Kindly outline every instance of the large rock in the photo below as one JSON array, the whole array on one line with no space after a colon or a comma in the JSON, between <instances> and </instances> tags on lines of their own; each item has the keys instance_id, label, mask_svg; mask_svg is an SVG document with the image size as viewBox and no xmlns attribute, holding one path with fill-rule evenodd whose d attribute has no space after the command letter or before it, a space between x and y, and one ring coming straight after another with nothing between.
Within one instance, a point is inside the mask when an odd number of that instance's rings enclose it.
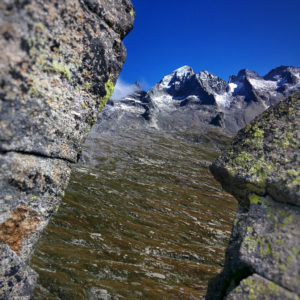
<instances>
[{"instance_id":1,"label":"large rock","mask_svg":"<svg viewBox=\"0 0 300 300\"><path fill-rule=\"evenodd\" d=\"M58 208L63 192L67 185L70 173L70 163L76 163L81 154L81 145L102 108L110 97L115 83L126 57L126 50L121 41L132 28L135 13L129 0L2 0L0 6L0 196L0 299L25 299L29 298L34 286L36 275L28 266L29 260L41 232L45 227L54 211Z\"/></svg>"},{"instance_id":2,"label":"large rock","mask_svg":"<svg viewBox=\"0 0 300 300\"><path fill-rule=\"evenodd\" d=\"M221 183L225 190L233 194L239 202L239 209L235 219L231 239L226 252L226 262L223 272L210 282L206 299L280 299L299 299L300 291L300 150L300 93L297 93L269 109L237 134L229 151L221 157L211 166L211 170L214 175Z\"/></svg>"}]
</instances>

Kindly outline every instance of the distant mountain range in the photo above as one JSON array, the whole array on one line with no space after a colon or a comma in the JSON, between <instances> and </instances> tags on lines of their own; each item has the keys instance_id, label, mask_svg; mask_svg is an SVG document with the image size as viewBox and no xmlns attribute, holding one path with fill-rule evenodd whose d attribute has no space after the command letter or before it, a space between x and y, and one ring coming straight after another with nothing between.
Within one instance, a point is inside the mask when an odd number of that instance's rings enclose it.
<instances>
[{"instance_id":1,"label":"distant mountain range","mask_svg":"<svg viewBox=\"0 0 300 300\"><path fill-rule=\"evenodd\" d=\"M260 76L255 72L247 70L241 70L237 76L231 76L228 82L206 71L196 74L190 66L183 66L165 77L148 92L143 91L137 82L135 92L121 99L110 100L108 104L99 118L98 123L107 129L116 126L129 127L148 126L168 130L195 130L209 126L216 126L232 133L243 127L264 110L296 91L300 90L300 68L289 66L282 66L274 69L264 76Z\"/></svg>"}]
</instances>

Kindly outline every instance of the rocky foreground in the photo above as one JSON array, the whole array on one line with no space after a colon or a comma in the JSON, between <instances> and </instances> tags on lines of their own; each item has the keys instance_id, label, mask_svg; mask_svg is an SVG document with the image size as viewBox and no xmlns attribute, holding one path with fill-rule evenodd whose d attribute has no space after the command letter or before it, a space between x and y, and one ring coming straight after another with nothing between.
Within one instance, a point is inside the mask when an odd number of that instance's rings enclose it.
<instances>
[{"instance_id":1,"label":"rocky foreground","mask_svg":"<svg viewBox=\"0 0 300 300\"><path fill-rule=\"evenodd\" d=\"M238 133L233 142L231 149L211 166L211 170L216 179L220 181L224 189L236 197L239 203L239 208L235 220L230 242L226 252L226 260L224 271L210 282L206 299L299 299L300 293L300 143L300 93L297 93L269 109Z\"/></svg>"},{"instance_id":2,"label":"rocky foreground","mask_svg":"<svg viewBox=\"0 0 300 300\"><path fill-rule=\"evenodd\" d=\"M27 266L40 234L59 205L70 176L70 163L76 163L80 157L81 145L102 108L110 97L126 56L126 50L121 41L132 28L135 13L129 0L55 0L51 1L35 0L1 0L0 5L0 299L29 299L35 284L37 274Z\"/></svg>"},{"instance_id":3,"label":"rocky foreground","mask_svg":"<svg viewBox=\"0 0 300 300\"><path fill-rule=\"evenodd\" d=\"M126 51L121 41L131 29L135 13L129 0L1 0L0 5L0 208L0 299L30 299L35 283L37 274L27 266L40 234L59 205L70 176L70 164L78 161L81 151L81 145L110 96L126 56ZM299 169L299 93L269 110L240 132L235 139L231 150L214 164L211 170L227 191L231 192L239 201L239 208L227 253L226 265L222 274L211 282L206 299L221 299L227 296L231 299L298 299L300 294L299 233L300 214ZM279 67L263 77L246 70L231 78L228 83L207 72L196 74L188 67L184 67L167 76L148 93L140 92L138 99L129 99L110 106L103 116L108 120L125 112L115 109L122 104L133 116L138 108L140 120L161 128L176 125L172 120L179 120L178 126L182 126L188 119L192 128L196 123L222 127L234 133L271 105L276 103L299 89L299 68L289 67ZM167 118L158 119L158 112ZM183 118L179 112L186 112Z\"/></svg>"}]
</instances>

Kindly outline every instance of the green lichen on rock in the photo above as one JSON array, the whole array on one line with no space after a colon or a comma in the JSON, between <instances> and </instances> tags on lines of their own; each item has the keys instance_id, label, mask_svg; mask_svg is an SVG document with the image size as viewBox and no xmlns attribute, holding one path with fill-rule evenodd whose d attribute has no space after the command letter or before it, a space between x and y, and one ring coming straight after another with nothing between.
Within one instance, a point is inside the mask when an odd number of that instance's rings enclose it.
<instances>
[{"instance_id":1,"label":"green lichen on rock","mask_svg":"<svg viewBox=\"0 0 300 300\"><path fill-rule=\"evenodd\" d=\"M264 245L261 241L260 249L260 253L262 257L264 257L268 255L272 255L272 249L271 251L272 247L271 244L268 240ZM278 255L274 255L277 257L278 257Z\"/></svg>"},{"instance_id":2,"label":"green lichen on rock","mask_svg":"<svg viewBox=\"0 0 300 300\"><path fill-rule=\"evenodd\" d=\"M300 265L298 254L300 232L298 224L300 220L300 209L299 207L275 201L269 196L264 197L253 194L250 197L250 205L246 221L247 228L244 232L240 250L241 260L252 268L256 272L265 277L290 290L300 293L299 285L296 279Z\"/></svg>"},{"instance_id":3,"label":"green lichen on rock","mask_svg":"<svg viewBox=\"0 0 300 300\"><path fill-rule=\"evenodd\" d=\"M291 223L293 220L293 216L292 215L290 216L285 218L283 222L284 227L285 226L288 226L290 223L291 225Z\"/></svg>"},{"instance_id":4,"label":"green lichen on rock","mask_svg":"<svg viewBox=\"0 0 300 300\"><path fill-rule=\"evenodd\" d=\"M254 252L258 245L258 241L253 235L253 231L252 227L248 227L247 230L247 232L244 240L244 244L246 248L248 253L250 253Z\"/></svg>"},{"instance_id":5,"label":"green lichen on rock","mask_svg":"<svg viewBox=\"0 0 300 300\"><path fill-rule=\"evenodd\" d=\"M83 88L85 91L89 91L90 87L91 87L91 83L90 82L86 82L83 84Z\"/></svg>"},{"instance_id":6,"label":"green lichen on rock","mask_svg":"<svg viewBox=\"0 0 300 300\"><path fill-rule=\"evenodd\" d=\"M31 201L33 201L37 200L37 196L32 196Z\"/></svg>"},{"instance_id":7,"label":"green lichen on rock","mask_svg":"<svg viewBox=\"0 0 300 300\"><path fill-rule=\"evenodd\" d=\"M129 0L92 1L86 0L61 0L51 1L21 0L11 1L0 1L0 42L1 46L0 65L0 129L1 151L0 158L1 172L0 215L1 223L5 222L19 205L24 205L37 212L40 223L35 232L25 237L18 255L5 243L0 243L0 273L1 299L30 299L36 279L36 275L27 264L43 229L58 206L70 176L70 163L76 163L80 156L81 146L98 113L99 99L107 101L126 58L126 52L122 40L133 27L132 5ZM9 272L12 267L17 271Z\"/></svg>"},{"instance_id":8,"label":"green lichen on rock","mask_svg":"<svg viewBox=\"0 0 300 300\"><path fill-rule=\"evenodd\" d=\"M99 112L101 112L104 108L108 101L111 97L114 91L114 85L112 81L110 80L108 80L105 85L105 88L106 94L100 101L99 108Z\"/></svg>"},{"instance_id":9,"label":"green lichen on rock","mask_svg":"<svg viewBox=\"0 0 300 300\"><path fill-rule=\"evenodd\" d=\"M55 59L52 63L52 65L54 72L58 73L65 77L66 78L70 81L71 79L71 73L68 67L69 66L67 66L63 64L58 63Z\"/></svg>"},{"instance_id":10,"label":"green lichen on rock","mask_svg":"<svg viewBox=\"0 0 300 300\"><path fill-rule=\"evenodd\" d=\"M259 194L263 195L270 192L276 200L300 205L300 170L299 166L300 158L300 93L295 93L294 95L282 101L277 105L269 109L239 132L235 138L229 151L212 165L211 169L216 178L220 180L225 189L232 193L241 201L247 202L248 194L254 191L249 190L249 186L259 187ZM239 182L238 187L233 182ZM227 171L228 177L224 176Z\"/></svg>"},{"instance_id":11,"label":"green lichen on rock","mask_svg":"<svg viewBox=\"0 0 300 300\"><path fill-rule=\"evenodd\" d=\"M111 97L114 91L114 85L112 81L108 80L105 85L106 96L102 99L107 102Z\"/></svg>"},{"instance_id":12,"label":"green lichen on rock","mask_svg":"<svg viewBox=\"0 0 300 300\"><path fill-rule=\"evenodd\" d=\"M300 226L300 91L270 108L239 132L233 141L230 149L213 164L210 168L216 179L220 181L224 189L234 195L239 202L239 210L244 213L238 213L234 226L231 240L227 249L225 268L219 277L211 282L207 299L223 299L228 292L228 299L299 299L300 291L299 279L300 261L299 254ZM235 275L246 268L252 276L239 282L235 280ZM221 289L223 294L217 298L212 297L214 289ZM238 285L231 291L233 284Z\"/></svg>"},{"instance_id":13,"label":"green lichen on rock","mask_svg":"<svg viewBox=\"0 0 300 300\"><path fill-rule=\"evenodd\" d=\"M255 274L241 281L240 285L231 292L226 299L231 300L247 299L252 300L259 300L270 299L279 300L283 299L292 300L299 300L298 295L285 289L271 281L256 274Z\"/></svg>"},{"instance_id":14,"label":"green lichen on rock","mask_svg":"<svg viewBox=\"0 0 300 300\"><path fill-rule=\"evenodd\" d=\"M249 198L250 204L258 204L259 202L259 196L255 194L252 194Z\"/></svg>"},{"instance_id":15,"label":"green lichen on rock","mask_svg":"<svg viewBox=\"0 0 300 300\"><path fill-rule=\"evenodd\" d=\"M262 141L264 137L264 130L260 128L259 127L256 123L251 129L253 134L253 138L254 136L255 140Z\"/></svg>"},{"instance_id":16,"label":"green lichen on rock","mask_svg":"<svg viewBox=\"0 0 300 300\"><path fill-rule=\"evenodd\" d=\"M92 125L95 125L97 122L97 118L93 118Z\"/></svg>"},{"instance_id":17,"label":"green lichen on rock","mask_svg":"<svg viewBox=\"0 0 300 300\"><path fill-rule=\"evenodd\" d=\"M135 17L135 13L134 9L131 9L130 11L130 15L133 17Z\"/></svg>"}]
</instances>

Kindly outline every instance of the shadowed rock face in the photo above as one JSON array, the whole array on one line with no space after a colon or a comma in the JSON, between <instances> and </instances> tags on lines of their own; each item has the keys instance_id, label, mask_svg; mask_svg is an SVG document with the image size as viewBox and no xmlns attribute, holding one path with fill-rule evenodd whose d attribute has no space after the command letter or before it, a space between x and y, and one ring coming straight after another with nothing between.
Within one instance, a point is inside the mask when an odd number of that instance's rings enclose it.
<instances>
[{"instance_id":1,"label":"shadowed rock face","mask_svg":"<svg viewBox=\"0 0 300 300\"><path fill-rule=\"evenodd\" d=\"M51 215L59 205L62 194L67 185L70 173L70 163L77 162L81 152L81 145L99 113L113 92L113 88L126 57L126 51L121 41L132 28L135 13L129 0L55 0L51 1L31 0L3 0L0 4L0 192L0 299L28 299L34 286L35 274L27 265L40 233L47 224Z\"/></svg>"},{"instance_id":2,"label":"shadowed rock face","mask_svg":"<svg viewBox=\"0 0 300 300\"><path fill-rule=\"evenodd\" d=\"M211 166L211 170L216 179L220 181L224 189L234 195L239 202L239 209L236 216L230 242L226 252L226 260L224 271L210 282L206 299L222 299L227 296L231 299L247 298L252 299L296 299L300 294L300 199L300 144L300 93L297 93L269 109L238 133L233 142L231 149Z\"/></svg>"}]
</instances>

